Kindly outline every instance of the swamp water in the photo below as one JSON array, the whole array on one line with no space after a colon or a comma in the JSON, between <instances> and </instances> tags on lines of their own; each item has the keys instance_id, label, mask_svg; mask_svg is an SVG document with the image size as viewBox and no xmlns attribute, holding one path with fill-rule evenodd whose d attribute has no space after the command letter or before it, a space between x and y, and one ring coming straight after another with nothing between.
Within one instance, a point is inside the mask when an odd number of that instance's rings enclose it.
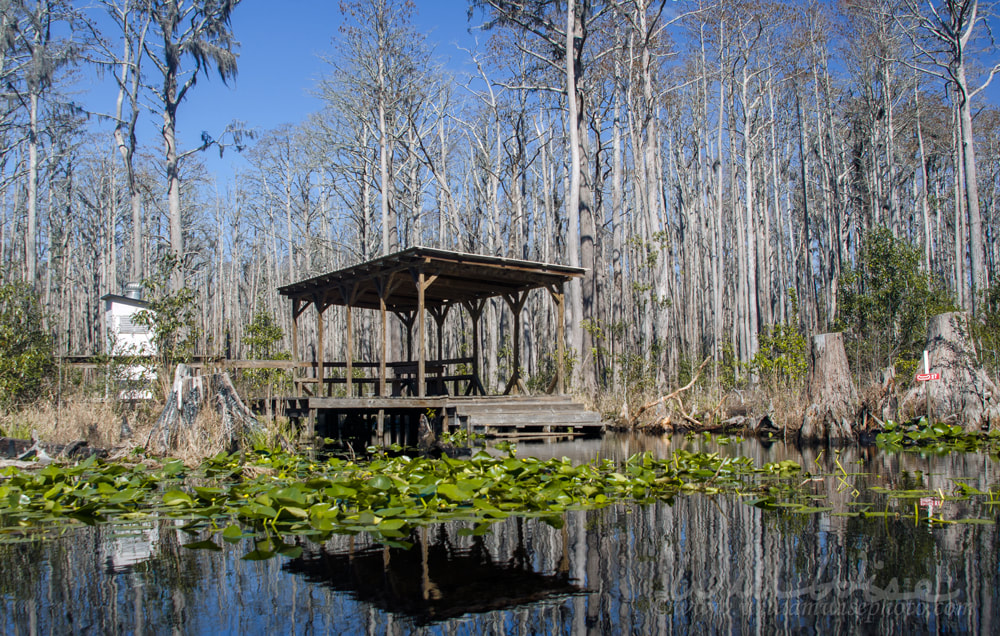
<instances>
[{"instance_id":1,"label":"swamp water","mask_svg":"<svg viewBox=\"0 0 1000 636\"><path fill-rule=\"evenodd\" d=\"M518 457L570 457L574 464L600 457L619 462L638 452L669 459L677 448L752 458L757 466L791 460L803 467L793 478L712 494L710 487L646 503L614 503L592 509L567 509L555 517L507 516L486 527L467 520L411 528L395 548L365 534L335 535L321 542L285 534L262 553L259 537L218 541L218 532L189 528L187 517L137 515L94 525L65 525L45 536L0 533L0 634L126 633L143 634L430 633L441 634L628 633L911 633L953 631L992 633L1000 626L1000 548L996 527L1000 504L1000 463L986 453L955 453L939 456L850 447L837 453L760 442L608 435L604 439L518 446Z\"/></svg>"}]
</instances>

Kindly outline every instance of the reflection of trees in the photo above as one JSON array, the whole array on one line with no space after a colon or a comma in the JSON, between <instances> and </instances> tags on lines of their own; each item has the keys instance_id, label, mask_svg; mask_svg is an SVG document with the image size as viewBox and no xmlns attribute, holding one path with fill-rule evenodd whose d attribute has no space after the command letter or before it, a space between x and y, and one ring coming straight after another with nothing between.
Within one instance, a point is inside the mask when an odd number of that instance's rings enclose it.
<instances>
[{"instance_id":1,"label":"reflection of trees","mask_svg":"<svg viewBox=\"0 0 1000 636\"><path fill-rule=\"evenodd\" d=\"M655 506L616 505L596 510L566 512L563 528L554 528L537 519L512 517L493 525L490 534L479 537L458 532L474 526L457 524L415 530L413 551L403 552L376 544L368 536L335 536L319 546L304 538L293 540L309 555L333 555L338 567L360 556L369 561L349 565L366 586L411 604L407 611L361 594L361 588L330 585L319 561L299 571L284 557L261 562L240 560L254 548L250 541L215 553L182 547L190 538L172 521L158 522L156 545L149 560L121 569L110 568L106 548L109 528L81 529L49 542L0 545L0 632L77 633L81 632L190 633L407 633L420 630L428 607L435 608L435 620L448 620L458 612L480 611L431 631L477 633L666 633L672 631L770 632L791 630L901 632L923 627L933 611L941 631L991 632L1000 580L997 530L991 526L936 526L913 522L912 501L871 492L870 487L953 492L955 478L983 491L1000 481L996 462L973 454L934 458L853 448L821 451L746 444L718 449L721 453L750 455L758 463L795 459L818 477L808 485L844 511L853 499L875 502L872 511L900 512L900 517L864 519L761 510L734 496L681 495ZM615 459L648 449L663 455L687 441L637 438L617 447L604 439L601 456ZM945 517L998 516L988 506L947 500ZM497 576L487 590L466 585L470 598L447 608L444 602L462 592L463 576L471 573L475 581ZM928 601L923 595L958 593L952 605ZM848 489L833 475L836 458L846 470ZM886 594L918 596L910 600L879 597ZM528 584L515 595L512 581Z\"/></svg>"}]
</instances>

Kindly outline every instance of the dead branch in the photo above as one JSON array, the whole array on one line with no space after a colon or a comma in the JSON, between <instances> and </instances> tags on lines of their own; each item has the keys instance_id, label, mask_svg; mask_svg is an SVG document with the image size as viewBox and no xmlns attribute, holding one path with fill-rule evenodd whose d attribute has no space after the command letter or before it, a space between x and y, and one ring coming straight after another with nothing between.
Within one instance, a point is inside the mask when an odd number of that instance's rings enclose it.
<instances>
[{"instance_id":1,"label":"dead branch","mask_svg":"<svg viewBox=\"0 0 1000 636\"><path fill-rule=\"evenodd\" d=\"M647 403L640 407L629 421L629 425L635 427L643 413L657 406L675 398L695 385L699 378L704 368L711 358L707 357L699 366L693 377L689 383L669 394ZM682 407L681 411L686 419L692 419L685 414Z\"/></svg>"},{"instance_id":2,"label":"dead branch","mask_svg":"<svg viewBox=\"0 0 1000 636\"><path fill-rule=\"evenodd\" d=\"M701 426L703 423L697 420L691 415L685 412L683 404L681 400L677 395L673 398L676 402L680 413L683 419L695 426Z\"/></svg>"}]
</instances>

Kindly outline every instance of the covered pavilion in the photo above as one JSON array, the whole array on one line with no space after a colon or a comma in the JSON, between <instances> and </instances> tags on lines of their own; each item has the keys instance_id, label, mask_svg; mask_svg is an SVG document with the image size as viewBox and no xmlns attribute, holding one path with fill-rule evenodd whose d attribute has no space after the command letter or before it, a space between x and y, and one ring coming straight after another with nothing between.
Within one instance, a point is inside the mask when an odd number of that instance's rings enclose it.
<instances>
[{"instance_id":1,"label":"covered pavilion","mask_svg":"<svg viewBox=\"0 0 1000 636\"><path fill-rule=\"evenodd\" d=\"M296 389L300 395L312 384L320 396L334 383L346 383L348 398L354 395L355 385L372 384L378 397L400 396L404 390L421 399L428 394L428 374L432 374L432 392L443 392L446 381L453 381L457 393L460 381L466 383L465 395L485 394L480 374L480 319L487 299L501 296L513 314L513 350L512 371L503 393L527 393L520 371L521 314L530 291L547 289L557 309L557 364L553 389L560 394L565 392L564 358L565 283L584 274L582 268L472 254L417 246L386 256L280 287L278 292L291 301L293 366L296 374ZM468 311L472 325L472 357L443 359L441 328L450 309L457 305ZM380 337L378 361L354 360L354 308L380 311ZM346 307L345 361L326 361L324 337L324 311L335 305ZM317 349L314 378L299 377L299 368L309 366L300 362L300 320L310 305L316 309ZM395 313L407 328L407 360L389 360L388 313ZM425 315L429 313L438 326L436 357L430 358L427 349L427 328ZM354 378L354 368L375 369L374 377ZM326 377L326 368L344 368L343 377ZM417 358L412 360L412 336L416 328ZM445 372L460 366L472 373Z\"/></svg>"}]
</instances>

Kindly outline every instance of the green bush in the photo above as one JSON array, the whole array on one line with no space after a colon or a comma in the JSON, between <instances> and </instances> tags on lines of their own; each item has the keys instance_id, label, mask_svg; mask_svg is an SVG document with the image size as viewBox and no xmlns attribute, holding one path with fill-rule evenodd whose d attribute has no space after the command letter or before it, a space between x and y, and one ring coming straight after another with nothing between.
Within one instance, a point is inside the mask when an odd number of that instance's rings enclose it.
<instances>
[{"instance_id":1,"label":"green bush","mask_svg":"<svg viewBox=\"0 0 1000 636\"><path fill-rule=\"evenodd\" d=\"M776 324L764 330L759 337L759 349L749 364L751 372L773 391L802 388L808 369L808 340L798 326L799 304L794 288L790 288L791 315L788 321Z\"/></svg>"},{"instance_id":2,"label":"green bush","mask_svg":"<svg viewBox=\"0 0 1000 636\"><path fill-rule=\"evenodd\" d=\"M243 344L247 349L248 358L254 360L282 360L291 359L287 351L277 351L277 345L285 335L270 312L263 310L255 312L250 323L244 326ZM291 384L290 373L281 369L256 369L247 371L244 376L250 392L255 395L267 394L272 395L290 390Z\"/></svg>"},{"instance_id":3,"label":"green bush","mask_svg":"<svg viewBox=\"0 0 1000 636\"><path fill-rule=\"evenodd\" d=\"M22 283L8 283L0 287L0 407L7 409L35 399L42 393L54 369L53 346L52 339L43 329L42 310L37 296L29 285Z\"/></svg>"},{"instance_id":4,"label":"green bush","mask_svg":"<svg viewBox=\"0 0 1000 636\"><path fill-rule=\"evenodd\" d=\"M751 361L752 371L759 377L760 381L774 390L796 388L803 384L808 370L808 347L806 338L795 324L787 323L778 323L761 333L759 339L759 349Z\"/></svg>"},{"instance_id":5,"label":"green bush","mask_svg":"<svg viewBox=\"0 0 1000 636\"><path fill-rule=\"evenodd\" d=\"M995 283L989 288L984 290L979 304L977 318L972 325L972 329L976 342L980 361L994 374L1000 372L1000 283Z\"/></svg>"},{"instance_id":6,"label":"green bush","mask_svg":"<svg viewBox=\"0 0 1000 636\"><path fill-rule=\"evenodd\" d=\"M901 361L909 363L919 358L925 342L927 318L932 315L954 310L953 302L943 286L933 284L928 274L920 268L922 258L920 248L893 235L887 228L877 228L863 236L861 248L855 267L846 269L841 278L837 328L846 332L849 339L847 354L855 372L873 372Z\"/></svg>"}]
</instances>

